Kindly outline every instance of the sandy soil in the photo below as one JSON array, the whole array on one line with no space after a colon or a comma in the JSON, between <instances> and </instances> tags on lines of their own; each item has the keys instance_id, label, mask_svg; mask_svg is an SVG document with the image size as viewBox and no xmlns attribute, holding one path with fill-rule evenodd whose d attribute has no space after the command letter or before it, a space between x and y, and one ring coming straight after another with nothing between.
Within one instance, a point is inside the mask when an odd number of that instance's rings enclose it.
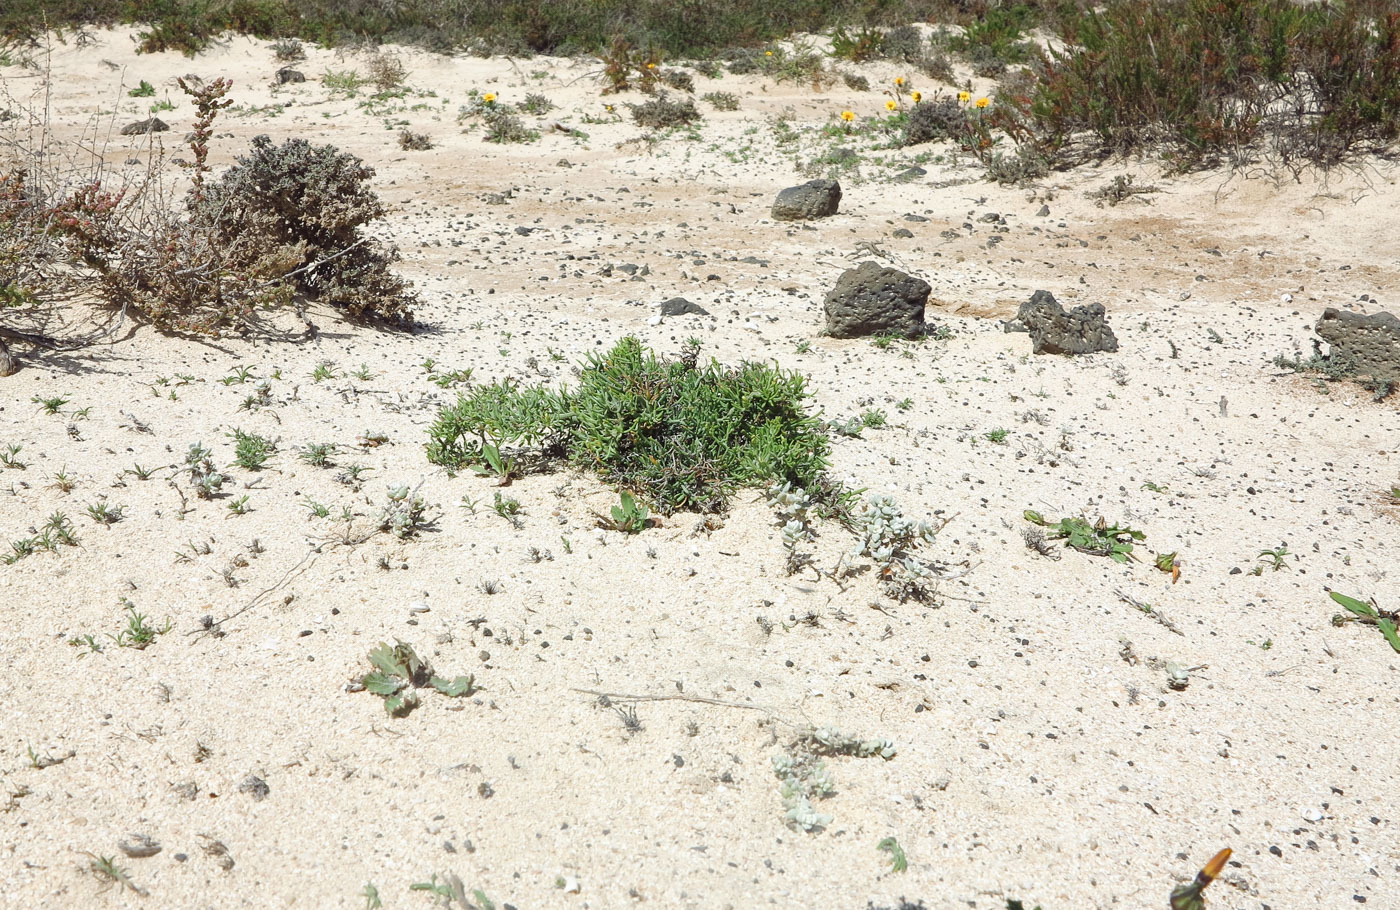
<instances>
[{"instance_id":1,"label":"sandy soil","mask_svg":"<svg viewBox=\"0 0 1400 910\"><path fill-rule=\"evenodd\" d=\"M12 907L362 907L371 882L388 909L430 906L410 885L450 873L513 907L848 907L922 899L929 908L1155 908L1220 847L1235 851L1211 905L1243 909L1400 905L1399 658L1371 627L1332 627L1327 587L1396 606L1397 510L1382 493L1400 481L1400 413L1351 384L1319 388L1270 364L1276 354L1307 351L1321 308L1391 309L1400 274L1395 174L1382 166L1300 182L1214 172L1170 179L1146 161L1055 174L1032 189L996 187L942 146L876 150L863 138L838 216L802 226L770 221L769 203L829 141L818 134L844 108L879 114L894 67L865 65L873 92L781 85L757 76L696 77L697 92L734 92L739 111L706 113L697 134L645 142L623 107L642 96L601 96L595 64L559 59L449 59L406 50L409 96L371 104L326 90L321 73L365 66L364 58L311 49L306 84L271 89L276 62L265 44L238 39L197 58L136 55L127 32L101 32L91 47L55 46L50 63L52 121L59 136L142 117L152 100L125 96L143 78L176 103L163 142L173 152L193 117L173 78L231 76L237 105L219 121L215 164L226 164L259 133L332 143L370 162L408 273L422 290L421 332L388 334L312 310L317 336L300 344L248 336L197 344L134 328L83 352L33 357L0 385L0 438L27 467L0 469L0 536L11 541L65 511L81 542L0 567L5 683L0 700L0 905ZM572 363L629 333L670 354L693 335L719 360L762 359L805 373L826 417L884 409L889 425L834 442L833 475L896 496L907 514L950 519L933 549L955 574L928 604L890 602L868 576L845 585L786 575L771 508L742 494L717 530L685 514L634 537L594 527L617 495L593 478L565 471L526 478L504 491L523 506L518 529L492 511L492 482L435 468L425 458L426 428L455 393L431 383L423 361L490 379L568 382ZM841 271L872 255L929 281L949 340L889 348L820 337L822 298ZM772 763L807 724L896 742L894 759L831 757L826 831L787 828ZM1039 357L998 323L1040 287L1068 303L1103 302L1122 345L1118 355ZM410 642L444 674L473 673L482 691L455 701L431 692L408 718L388 719L378 697L347 690L380 640ZM1024 509L1125 522L1147 533L1142 562L1125 566L1068 550L1055 562L1023 546ZM235 496L187 503L169 479L192 441L231 464L233 427L278 439L279 451L261 472L232 468ZM421 484L437 523L419 538L334 545L343 506L369 517L391 484ZM554 101L537 144L493 146L455 119L473 89L513 104L535 91ZM124 599L170 631L145 650L117 647ZM1162 191L1103 208L1085 195L1127 172ZM253 384L220 383L240 366L271 382L270 407L240 410ZM10 66L0 76L16 99L39 99L40 75ZM655 321L656 304L680 294L714 314ZM337 442L336 468L304 465L297 447ZM88 867L114 855L136 890L104 883ZM148 162L145 140L113 137L108 157ZM852 540L826 526L816 551L831 566ZM907 853L908 871L895 873L877 843L893 836ZM135 832L164 846L149 859L119 852ZM429 134L432 151L400 151L402 126ZM104 528L85 511L103 498L126 517ZM1180 583L1153 568L1151 554L1177 551ZM1167 661L1193 669L1185 691L1168 689ZM369 467L359 490L336 479L352 462ZM586 690L653 697L607 707ZM774 140L777 117L800 133L795 150ZM59 415L43 415L33 397L69 398ZM891 177L917 161L928 174L908 184ZM628 732L616 707L631 703L642 729ZM1277 572L1258 553L1286 545Z\"/></svg>"}]
</instances>

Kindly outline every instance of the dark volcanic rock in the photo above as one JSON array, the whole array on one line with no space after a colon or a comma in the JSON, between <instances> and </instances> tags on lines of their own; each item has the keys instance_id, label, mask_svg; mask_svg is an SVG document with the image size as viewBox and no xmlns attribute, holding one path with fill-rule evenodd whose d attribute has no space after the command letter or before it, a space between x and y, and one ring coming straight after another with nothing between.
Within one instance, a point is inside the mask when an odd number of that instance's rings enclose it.
<instances>
[{"instance_id":1,"label":"dark volcanic rock","mask_svg":"<svg viewBox=\"0 0 1400 910\"><path fill-rule=\"evenodd\" d=\"M771 217L776 220L787 221L806 220L830 216L837 213L842 194L838 181L818 179L797 186L786 188L780 192L771 209Z\"/></svg>"},{"instance_id":2,"label":"dark volcanic rock","mask_svg":"<svg viewBox=\"0 0 1400 910\"><path fill-rule=\"evenodd\" d=\"M134 122L124 127L120 130L121 135L129 136L168 131L170 126L158 118L153 116L145 120Z\"/></svg>"},{"instance_id":3,"label":"dark volcanic rock","mask_svg":"<svg viewBox=\"0 0 1400 910\"><path fill-rule=\"evenodd\" d=\"M924 331L924 310L931 288L927 282L892 268L883 267L872 261L866 261L842 274L825 299L826 333L832 337L843 338L892 333L913 336Z\"/></svg>"},{"instance_id":4,"label":"dark volcanic rock","mask_svg":"<svg viewBox=\"0 0 1400 910\"><path fill-rule=\"evenodd\" d=\"M1367 316L1326 307L1316 326L1316 333L1330 345L1329 356L1333 359L1346 361L1354 365L1355 372L1386 380L1400 380L1400 318L1386 311Z\"/></svg>"},{"instance_id":5,"label":"dark volcanic rock","mask_svg":"<svg viewBox=\"0 0 1400 910\"><path fill-rule=\"evenodd\" d=\"M1081 354L1099 352L1115 352L1119 349L1116 337L1105 321L1105 308L1100 304L1081 305L1066 312L1049 291L1039 290L1018 309L1017 319L1031 334L1034 354Z\"/></svg>"},{"instance_id":6,"label":"dark volcanic rock","mask_svg":"<svg viewBox=\"0 0 1400 910\"><path fill-rule=\"evenodd\" d=\"M279 68L276 72L275 79L276 84L285 84L304 83L306 79L303 73L290 66Z\"/></svg>"},{"instance_id":7,"label":"dark volcanic rock","mask_svg":"<svg viewBox=\"0 0 1400 910\"><path fill-rule=\"evenodd\" d=\"M702 307L682 297L675 297L661 303L659 309L662 316L709 315L708 311Z\"/></svg>"}]
</instances>

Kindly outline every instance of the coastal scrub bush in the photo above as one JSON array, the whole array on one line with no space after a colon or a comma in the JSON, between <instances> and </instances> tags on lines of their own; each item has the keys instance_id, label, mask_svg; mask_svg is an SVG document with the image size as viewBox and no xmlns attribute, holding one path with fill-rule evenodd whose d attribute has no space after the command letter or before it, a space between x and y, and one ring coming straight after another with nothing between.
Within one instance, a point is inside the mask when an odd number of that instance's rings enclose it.
<instances>
[{"instance_id":1,"label":"coastal scrub bush","mask_svg":"<svg viewBox=\"0 0 1400 910\"><path fill-rule=\"evenodd\" d=\"M657 129L683 125L702 118L692 99L673 100L663 94L646 102L630 106L633 119L638 125Z\"/></svg>"},{"instance_id":2,"label":"coastal scrub bush","mask_svg":"<svg viewBox=\"0 0 1400 910\"><path fill-rule=\"evenodd\" d=\"M1042 63L1039 85L1029 110L1043 145L1062 153L1087 137L1086 153L1122 153L1161 147L1182 167L1209 165L1223 159L1235 165L1269 152L1284 161L1331 166L1356 153L1382 148L1400 138L1400 12L1387 0L1337 4L1296 4L1286 0L1240 0L1224 4L1209 0L1123 0L1061 20L1063 46Z\"/></svg>"},{"instance_id":3,"label":"coastal scrub bush","mask_svg":"<svg viewBox=\"0 0 1400 910\"><path fill-rule=\"evenodd\" d=\"M488 446L524 448L527 459L565 459L638 496L664 515L680 510L715 511L723 508L734 489L783 482L816 489L827 465L828 441L822 422L807 412L808 396L803 377L763 363L732 366L698 363L699 344L689 345L679 360L662 360L633 337L626 337L604 355L592 355L583 363L576 388L519 387L509 380L477 387L441 411L429 431L428 460L455 470L481 461Z\"/></svg>"},{"instance_id":4,"label":"coastal scrub bush","mask_svg":"<svg viewBox=\"0 0 1400 910\"><path fill-rule=\"evenodd\" d=\"M207 224L224 245L229 262L258 271L260 264L276 262L283 275L294 278L296 290L355 316L411 321L414 297L406 281L389 269L400 258L396 248L363 231L365 225L385 215L384 206L368 182L375 171L352 154L294 137L276 146L267 136L257 136L248 155L243 156L216 182L209 184L193 215L196 223Z\"/></svg>"}]
</instances>

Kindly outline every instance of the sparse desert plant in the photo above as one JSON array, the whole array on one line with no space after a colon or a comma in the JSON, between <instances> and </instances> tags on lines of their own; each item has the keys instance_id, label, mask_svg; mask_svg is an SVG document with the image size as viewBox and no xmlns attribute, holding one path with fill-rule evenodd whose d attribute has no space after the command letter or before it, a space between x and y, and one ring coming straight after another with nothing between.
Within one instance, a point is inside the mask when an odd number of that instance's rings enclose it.
<instances>
[{"instance_id":1,"label":"sparse desert plant","mask_svg":"<svg viewBox=\"0 0 1400 910\"><path fill-rule=\"evenodd\" d=\"M1127 563L1132 556L1134 542L1145 540L1145 533L1126 527L1109 525L1101 518L1093 524L1080 517L1066 518L1056 521L1044 517L1036 511L1026 510L1024 514L1025 519L1033 524L1048 530L1050 539L1063 539L1066 546L1091 555L1107 556L1118 563Z\"/></svg>"},{"instance_id":2,"label":"sparse desert plant","mask_svg":"<svg viewBox=\"0 0 1400 910\"><path fill-rule=\"evenodd\" d=\"M879 48L880 55L888 59L908 63L915 63L924 55L927 45L919 29L912 25L902 25L886 31L882 37Z\"/></svg>"},{"instance_id":3,"label":"sparse desert plant","mask_svg":"<svg viewBox=\"0 0 1400 910\"><path fill-rule=\"evenodd\" d=\"M1099 150L1126 153L1149 147L1160 148L1181 167L1196 167L1226 159L1236 166L1269 153L1290 169L1307 164L1329 167L1359 153L1392 143L1400 133L1400 58L1394 50L1400 38L1400 19L1389 4L1296 4L1283 0L1246 0L1221 6L1202 0L1128 0L1060 19L1062 47L1044 65L1031 111L1041 143L1071 160ZM1071 141L1071 136L1088 137L1090 146Z\"/></svg>"},{"instance_id":4,"label":"sparse desert plant","mask_svg":"<svg viewBox=\"0 0 1400 910\"><path fill-rule=\"evenodd\" d=\"M693 77L688 72L678 69L665 69L660 71L659 80L669 87L675 90L693 94L695 89Z\"/></svg>"},{"instance_id":5,"label":"sparse desert plant","mask_svg":"<svg viewBox=\"0 0 1400 910\"><path fill-rule=\"evenodd\" d=\"M839 27L833 31L831 38L831 56L858 63L866 61L880 55L886 35L881 31L870 26L851 31L844 27Z\"/></svg>"},{"instance_id":6,"label":"sparse desert plant","mask_svg":"<svg viewBox=\"0 0 1400 910\"><path fill-rule=\"evenodd\" d=\"M387 531L401 540L416 535L432 524L427 517L427 504L416 488L412 489L405 485L389 488L386 494L386 501L381 510L378 522L379 530Z\"/></svg>"},{"instance_id":7,"label":"sparse desert plant","mask_svg":"<svg viewBox=\"0 0 1400 910\"><path fill-rule=\"evenodd\" d=\"M124 518L124 506L118 505L110 505L103 499L95 503L89 504L86 508L87 514L97 523L109 526L118 522Z\"/></svg>"},{"instance_id":8,"label":"sparse desert plant","mask_svg":"<svg viewBox=\"0 0 1400 910\"><path fill-rule=\"evenodd\" d=\"M469 897L462 879L453 873L445 873L442 882L438 882L438 877L435 872L428 881L414 883L409 886L411 891L424 891L434 895L438 903L444 906L450 906L455 903L465 910L496 910L496 904L480 889L472 889Z\"/></svg>"},{"instance_id":9,"label":"sparse desert plant","mask_svg":"<svg viewBox=\"0 0 1400 910\"><path fill-rule=\"evenodd\" d=\"M283 63L292 63L306 59L306 53L302 42L295 38L284 38L273 41L270 47L277 61Z\"/></svg>"},{"instance_id":10,"label":"sparse desert plant","mask_svg":"<svg viewBox=\"0 0 1400 910\"><path fill-rule=\"evenodd\" d=\"M648 508L624 489L620 495L620 504L612 507L609 516L599 516L599 523L601 527L630 534L638 533L648 526Z\"/></svg>"},{"instance_id":11,"label":"sparse desert plant","mask_svg":"<svg viewBox=\"0 0 1400 910\"><path fill-rule=\"evenodd\" d=\"M960 143L966 142L971 133L971 126L966 109L954 98L943 96L936 99L921 100L910 108L906 122L903 143L909 145L948 140Z\"/></svg>"},{"instance_id":12,"label":"sparse desert plant","mask_svg":"<svg viewBox=\"0 0 1400 910\"><path fill-rule=\"evenodd\" d=\"M126 612L127 626L117 634L108 636L119 647L142 650L155 642L158 637L168 633L173 626L168 619L160 626L150 626L146 616L138 612L134 604L122 597L121 604Z\"/></svg>"},{"instance_id":13,"label":"sparse desert plant","mask_svg":"<svg viewBox=\"0 0 1400 910\"><path fill-rule=\"evenodd\" d=\"M431 666L417 655L412 646L399 640L393 647L381 642L367 657L374 669L358 679L359 687L385 699L385 711L392 717L403 717L421 703L416 689L429 687L446 696L455 698L472 695L477 689L472 675L460 676L450 679L434 674Z\"/></svg>"},{"instance_id":14,"label":"sparse desert plant","mask_svg":"<svg viewBox=\"0 0 1400 910\"><path fill-rule=\"evenodd\" d=\"M692 99L673 100L664 93L644 103L629 106L634 122L641 126L656 129L660 129L678 126L698 121L702 118Z\"/></svg>"},{"instance_id":15,"label":"sparse desert plant","mask_svg":"<svg viewBox=\"0 0 1400 910\"><path fill-rule=\"evenodd\" d=\"M245 432L236 428L228 435L235 441L235 464L247 470L260 470L276 450L276 445L272 440L259 435Z\"/></svg>"},{"instance_id":16,"label":"sparse desert plant","mask_svg":"<svg viewBox=\"0 0 1400 910\"><path fill-rule=\"evenodd\" d=\"M380 52L373 55L366 64L368 79L380 93L385 93L401 86L406 80L408 73L401 59L392 53Z\"/></svg>"},{"instance_id":17,"label":"sparse desert plant","mask_svg":"<svg viewBox=\"0 0 1400 910\"><path fill-rule=\"evenodd\" d=\"M927 595L926 585L940 574L940 567L918 555L923 547L933 543L941 526L907 518L894 499L888 495L878 494L871 496L851 513L849 520L858 541L836 571L843 575L856 574L855 560L863 557L873 560L884 594L902 602L911 599L921 599Z\"/></svg>"},{"instance_id":18,"label":"sparse desert plant","mask_svg":"<svg viewBox=\"0 0 1400 910\"><path fill-rule=\"evenodd\" d=\"M877 843L877 850L888 853L890 858L891 870L895 872L905 872L907 868L907 856L895 837L886 837Z\"/></svg>"},{"instance_id":19,"label":"sparse desert plant","mask_svg":"<svg viewBox=\"0 0 1400 910\"><path fill-rule=\"evenodd\" d=\"M155 94L155 88L151 83L145 80L141 80L137 86L129 90L127 94L131 97L153 97Z\"/></svg>"},{"instance_id":20,"label":"sparse desert plant","mask_svg":"<svg viewBox=\"0 0 1400 910\"><path fill-rule=\"evenodd\" d=\"M225 244L226 259L258 273L265 271L258 263L278 262L275 273L293 280L297 291L358 317L410 322L414 297L407 282L389 269L399 257L397 249L365 231L365 226L385 215L385 207L368 183L375 173L358 158L328 145L314 145L296 137L276 146L264 135L253 139L251 153L241 157L214 183L209 184L196 214Z\"/></svg>"},{"instance_id":21,"label":"sparse desert plant","mask_svg":"<svg viewBox=\"0 0 1400 910\"><path fill-rule=\"evenodd\" d=\"M338 446L334 443L314 443L304 446L299 453L299 456L304 463L318 467L329 467L333 466L332 456L336 453Z\"/></svg>"},{"instance_id":22,"label":"sparse desert plant","mask_svg":"<svg viewBox=\"0 0 1400 910\"><path fill-rule=\"evenodd\" d=\"M492 105L485 108L482 113L486 129L483 137L485 141L497 143L527 143L537 141L540 136L540 132L527 127L516 113L506 108Z\"/></svg>"},{"instance_id":23,"label":"sparse desert plant","mask_svg":"<svg viewBox=\"0 0 1400 910\"><path fill-rule=\"evenodd\" d=\"M702 100L710 104L716 111L734 111L739 109L739 100L735 94L728 92L709 92L702 96Z\"/></svg>"},{"instance_id":24,"label":"sparse desert plant","mask_svg":"<svg viewBox=\"0 0 1400 910\"><path fill-rule=\"evenodd\" d=\"M198 498L209 499L219 494L227 478L215 469L212 456L212 452L198 442L190 445L186 455L185 465Z\"/></svg>"},{"instance_id":25,"label":"sparse desert plant","mask_svg":"<svg viewBox=\"0 0 1400 910\"><path fill-rule=\"evenodd\" d=\"M545 95L538 93L527 93L523 101L517 103L517 107L521 112L541 116L555 109L556 105Z\"/></svg>"},{"instance_id":26,"label":"sparse desert plant","mask_svg":"<svg viewBox=\"0 0 1400 910\"><path fill-rule=\"evenodd\" d=\"M691 345L678 361L664 361L644 349L636 337L622 339L606 355L592 355L583 363L577 389L522 388L509 381L475 387L441 412L429 432L428 457L432 462L456 469L481 461L485 445L526 448L535 460L564 458L599 472L605 480L636 493L664 515L683 509L710 511L721 508L734 488L786 481L816 489L829 446L820 419L806 414L806 389L803 377L760 363L732 367L698 364L698 346Z\"/></svg>"},{"instance_id":27,"label":"sparse desert plant","mask_svg":"<svg viewBox=\"0 0 1400 910\"><path fill-rule=\"evenodd\" d=\"M341 70L339 71L327 71L322 76L322 84L330 91L343 93L349 96L354 96L368 81L361 74L354 70Z\"/></svg>"},{"instance_id":28,"label":"sparse desert plant","mask_svg":"<svg viewBox=\"0 0 1400 910\"><path fill-rule=\"evenodd\" d=\"M831 756L879 757L888 761L898 753L895 744L885 739L862 740L846 736L833 728L805 729L790 743L787 752L773 757L772 761L774 773L781 783L780 792L788 826L811 833L821 830L831 823L832 816L817 812L811 798L824 799L835 793L835 785L822 759Z\"/></svg>"},{"instance_id":29,"label":"sparse desert plant","mask_svg":"<svg viewBox=\"0 0 1400 910\"><path fill-rule=\"evenodd\" d=\"M433 149L433 143L427 134L405 129L398 134L398 144L401 149L407 151L421 151Z\"/></svg>"}]
</instances>

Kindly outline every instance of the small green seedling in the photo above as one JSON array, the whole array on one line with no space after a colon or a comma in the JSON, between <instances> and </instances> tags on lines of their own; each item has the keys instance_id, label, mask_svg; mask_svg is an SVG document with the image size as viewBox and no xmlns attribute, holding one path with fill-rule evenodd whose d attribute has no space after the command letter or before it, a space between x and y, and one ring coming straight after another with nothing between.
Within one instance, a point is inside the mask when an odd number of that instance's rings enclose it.
<instances>
[{"instance_id":1,"label":"small green seedling","mask_svg":"<svg viewBox=\"0 0 1400 910\"><path fill-rule=\"evenodd\" d=\"M647 527L649 510L646 505L640 502L629 492L624 490L620 495L620 504L612 507L610 517L598 516L600 527L630 534L638 533Z\"/></svg>"},{"instance_id":2,"label":"small green seedling","mask_svg":"<svg viewBox=\"0 0 1400 910\"><path fill-rule=\"evenodd\" d=\"M375 669L361 677L360 682L364 689L385 698L385 711L392 717L404 717L421 703L416 688L430 687L449 697L469 696L477 691L473 676L459 676L451 680L434 674L431 667L416 654L411 645L397 640L393 648L382 642L369 654L369 660Z\"/></svg>"},{"instance_id":3,"label":"small green seedling","mask_svg":"<svg viewBox=\"0 0 1400 910\"><path fill-rule=\"evenodd\" d=\"M1353 615L1336 614L1332 618L1332 624L1339 627L1349 622L1357 622L1376 626L1386 640L1396 652L1400 653L1400 615L1400 611L1381 610L1373 597L1369 603L1329 590L1330 597Z\"/></svg>"},{"instance_id":4,"label":"small green seedling","mask_svg":"<svg viewBox=\"0 0 1400 910\"><path fill-rule=\"evenodd\" d=\"M139 83L139 85L129 90L128 97L153 97L156 91L154 86L148 81L143 79Z\"/></svg>"},{"instance_id":5,"label":"small green seedling","mask_svg":"<svg viewBox=\"0 0 1400 910\"><path fill-rule=\"evenodd\" d=\"M67 404L71 400L61 397L56 397L44 398L36 394L30 401L38 405L45 415L55 415L60 413L62 407Z\"/></svg>"},{"instance_id":6,"label":"small green seedling","mask_svg":"<svg viewBox=\"0 0 1400 910\"><path fill-rule=\"evenodd\" d=\"M1007 438L1009 434L1009 430L1002 428L998 428L986 433L984 438L995 444L1005 444Z\"/></svg>"},{"instance_id":7,"label":"small green seedling","mask_svg":"<svg viewBox=\"0 0 1400 910\"><path fill-rule=\"evenodd\" d=\"M7 444L0 452L0 465L9 468L17 470L23 470L27 467L26 463L19 461L17 457L22 448L20 444Z\"/></svg>"},{"instance_id":8,"label":"small green seedling","mask_svg":"<svg viewBox=\"0 0 1400 910\"><path fill-rule=\"evenodd\" d=\"M516 516L521 512L521 506L518 500L508 497L503 497L499 491L494 494L493 510L500 516L516 524L517 520Z\"/></svg>"},{"instance_id":9,"label":"small green seedling","mask_svg":"<svg viewBox=\"0 0 1400 910\"><path fill-rule=\"evenodd\" d=\"M1276 572L1281 570L1287 567L1286 558L1290 554L1285 545L1281 545L1278 547L1260 551L1258 559L1263 560L1268 560L1267 565L1271 566L1272 570Z\"/></svg>"},{"instance_id":10,"label":"small green seedling","mask_svg":"<svg viewBox=\"0 0 1400 910\"><path fill-rule=\"evenodd\" d=\"M229 376L221 378L219 381L226 386L246 383L252 376L251 368L243 366L235 367L234 372Z\"/></svg>"},{"instance_id":11,"label":"small green seedling","mask_svg":"<svg viewBox=\"0 0 1400 910\"><path fill-rule=\"evenodd\" d=\"M147 892L132 882L126 869L117 865L115 857L95 856L88 854L90 858L89 871L96 876L110 884L117 884L129 889L141 896L145 896Z\"/></svg>"},{"instance_id":12,"label":"small green seedling","mask_svg":"<svg viewBox=\"0 0 1400 910\"><path fill-rule=\"evenodd\" d=\"M103 500L87 506L86 511L93 520L101 524L109 526L123 519L124 506L118 505L112 506Z\"/></svg>"},{"instance_id":13,"label":"small green seedling","mask_svg":"<svg viewBox=\"0 0 1400 910\"><path fill-rule=\"evenodd\" d=\"M493 476L498 478L498 486L508 486L517 469L515 460L501 454L498 446L485 442L482 446L481 457L484 464L474 465L474 469L480 476Z\"/></svg>"},{"instance_id":14,"label":"small green seedling","mask_svg":"<svg viewBox=\"0 0 1400 910\"><path fill-rule=\"evenodd\" d=\"M335 378L338 374L335 364L329 361L322 361L316 365L311 374L312 381L318 383Z\"/></svg>"},{"instance_id":15,"label":"small green seedling","mask_svg":"<svg viewBox=\"0 0 1400 910\"><path fill-rule=\"evenodd\" d=\"M300 459L307 464L318 467L325 467L334 466L331 457L336 452L338 447L335 443L318 443L316 444L309 444L303 448L299 454Z\"/></svg>"},{"instance_id":16,"label":"small green seedling","mask_svg":"<svg viewBox=\"0 0 1400 910\"><path fill-rule=\"evenodd\" d=\"M118 647L131 648L137 650L143 650L156 641L157 637L168 633L173 626L168 618L161 627L152 626L147 623L147 617L137 611L135 605L122 598L127 614L127 627L118 634L109 636Z\"/></svg>"},{"instance_id":17,"label":"small green seedling","mask_svg":"<svg viewBox=\"0 0 1400 910\"><path fill-rule=\"evenodd\" d=\"M235 440L235 464L248 470L260 470L265 464L272 453L276 451L275 442L257 434L246 433L236 427L230 435Z\"/></svg>"},{"instance_id":18,"label":"small green seedling","mask_svg":"<svg viewBox=\"0 0 1400 910\"><path fill-rule=\"evenodd\" d=\"M465 910L496 910L496 904L480 889L473 889L469 900L462 878L452 873L446 873L443 877L443 881L439 883L437 874L433 874L427 882L414 883L409 886L411 891L425 891L434 895L441 906L450 906L455 903L459 905Z\"/></svg>"},{"instance_id":19,"label":"small green seedling","mask_svg":"<svg viewBox=\"0 0 1400 910\"><path fill-rule=\"evenodd\" d=\"M886 837L877 844L877 850L889 853L892 872L902 872L907 871L907 859L904 851L894 837Z\"/></svg>"},{"instance_id":20,"label":"small green seedling","mask_svg":"<svg viewBox=\"0 0 1400 910\"><path fill-rule=\"evenodd\" d=\"M228 502L227 507L234 515L242 515L252 510L248 505L249 496L246 494Z\"/></svg>"},{"instance_id":21,"label":"small green seedling","mask_svg":"<svg viewBox=\"0 0 1400 910\"><path fill-rule=\"evenodd\" d=\"M1107 556L1117 562L1125 564L1132 558L1133 542L1145 540L1145 533L1128 528L1108 524L1101 518L1093 524L1082 518L1067 518L1056 521L1047 519L1034 510L1025 510L1024 518L1033 524L1049 529L1050 539L1064 539L1069 547L1091 555Z\"/></svg>"},{"instance_id":22,"label":"small green seedling","mask_svg":"<svg viewBox=\"0 0 1400 910\"><path fill-rule=\"evenodd\" d=\"M377 887L372 883L366 883L360 895L365 899L365 910L382 910L382 904Z\"/></svg>"}]
</instances>

